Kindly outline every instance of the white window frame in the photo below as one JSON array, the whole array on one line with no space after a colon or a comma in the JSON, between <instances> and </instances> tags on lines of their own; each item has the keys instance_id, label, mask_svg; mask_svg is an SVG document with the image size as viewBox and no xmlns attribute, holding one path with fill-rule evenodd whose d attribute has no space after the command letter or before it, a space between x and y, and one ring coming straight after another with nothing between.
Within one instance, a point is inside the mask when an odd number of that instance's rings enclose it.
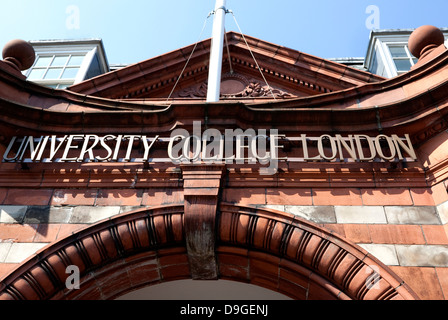
<instances>
[{"instance_id":1,"label":"white window frame","mask_svg":"<svg viewBox=\"0 0 448 320\"><path fill-rule=\"evenodd\" d=\"M88 69L93 58L93 55L89 54L92 50L88 51L80 50L74 51L44 51L36 52L36 58L35 62L32 67L25 72L25 76L28 77L32 70L34 69L39 57L51 56L55 57L62 56L83 55L84 57L82 62L75 77L70 79L43 79L29 80L31 81L45 86L62 85L66 87L80 82L85 78ZM66 66L67 65L63 66L63 70L65 70Z\"/></svg>"},{"instance_id":2,"label":"white window frame","mask_svg":"<svg viewBox=\"0 0 448 320\"><path fill-rule=\"evenodd\" d=\"M413 59L416 59L411 53L408 47L408 43L403 41L399 42L391 42L387 41L389 42L384 42L384 46L385 45L387 49L386 50L388 57L389 58L387 58L390 63L395 75L400 75L409 71L410 70L400 71L398 70L395 61L395 59L400 60L406 60L406 59L410 62L411 66L411 69L415 64L415 63ZM403 58L394 58L391 53L390 48L395 46L397 47L401 46L400 47L404 46L404 47L407 57Z\"/></svg>"},{"instance_id":3,"label":"white window frame","mask_svg":"<svg viewBox=\"0 0 448 320\"><path fill-rule=\"evenodd\" d=\"M389 48L390 46L399 45L404 45L412 66L415 64L413 60L414 56L410 52L408 46L408 41L413 29L408 29L406 30L400 30L388 32L388 30L371 33L368 51L366 57L365 67L370 70L372 63L373 52L376 51L378 59L383 59L385 67L385 73L383 76L387 78L392 78L408 71L398 71L395 63ZM442 31L446 39L445 44L448 48L448 29L443 27Z\"/></svg>"},{"instance_id":4,"label":"white window frame","mask_svg":"<svg viewBox=\"0 0 448 320\"><path fill-rule=\"evenodd\" d=\"M36 66L40 57L52 57L52 59L63 56L69 56L67 57L76 56L83 56L83 59L81 63L77 68L77 72L75 78L62 79L35 79L29 81L35 82L41 84L45 86L58 85L64 85L68 86L74 84L78 80L85 76L85 70L83 76L81 73L83 66L87 65L86 60L87 52L40 52L36 54L36 58L34 63L32 67L25 72L25 76L29 76L32 71L38 69L45 69L47 72L52 69L60 68L62 73L68 68L67 64L69 59L67 59L66 65L54 67L48 66L41 68Z\"/></svg>"},{"instance_id":5,"label":"white window frame","mask_svg":"<svg viewBox=\"0 0 448 320\"><path fill-rule=\"evenodd\" d=\"M374 52L376 52L376 59L381 60L382 60L385 70L384 69L385 74L381 76L383 76L387 78L391 78L395 76L396 74L396 69L391 66L390 61L390 52L388 52L389 49L385 45L383 41L382 41L378 38L376 38L372 47L371 48L370 52L368 52L368 56L369 60L368 68L369 70L373 62L372 59L374 56Z\"/></svg>"},{"instance_id":6,"label":"white window frame","mask_svg":"<svg viewBox=\"0 0 448 320\"><path fill-rule=\"evenodd\" d=\"M64 88L78 83L84 81L95 56L98 52L98 44L76 44L60 42L55 44L51 43L47 44L39 44L34 47L36 54L36 59L32 67L22 73L27 77L37 62L37 56L52 56L75 55L83 55L84 59L79 67L77 75L74 79L51 79L29 80L30 81L45 86L49 86L59 88ZM102 58L102 62L103 68L107 69L107 61Z\"/></svg>"}]
</instances>

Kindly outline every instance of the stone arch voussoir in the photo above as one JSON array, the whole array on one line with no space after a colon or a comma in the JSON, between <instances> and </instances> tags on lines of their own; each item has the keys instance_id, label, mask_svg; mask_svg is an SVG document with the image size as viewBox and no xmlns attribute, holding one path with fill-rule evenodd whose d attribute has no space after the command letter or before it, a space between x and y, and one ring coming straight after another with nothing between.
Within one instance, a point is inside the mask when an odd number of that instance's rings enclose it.
<instances>
[{"instance_id":1,"label":"stone arch voussoir","mask_svg":"<svg viewBox=\"0 0 448 320\"><path fill-rule=\"evenodd\" d=\"M218 207L215 237L218 278L256 284L282 293L295 299L373 299L377 300L400 299L418 299L415 293L386 266L358 246L333 233L305 220L283 212L239 206L223 203ZM188 252L185 237L183 204L146 209L127 213L97 223L47 246L25 261L0 282L0 300L97 299L112 299L135 289L164 282L191 278ZM80 288L68 288L66 282L68 278L67 266L77 265L80 275Z\"/></svg>"},{"instance_id":2,"label":"stone arch voussoir","mask_svg":"<svg viewBox=\"0 0 448 320\"><path fill-rule=\"evenodd\" d=\"M280 291L292 297L300 299L343 299L366 300L418 299L417 295L396 275L385 265L365 250L333 232L306 220L293 215L278 211L239 206L223 203L220 207L220 212L218 236L218 243L223 246L240 247L257 254L253 254L254 265L265 266L252 271L252 277L257 276L272 289Z\"/></svg>"}]
</instances>

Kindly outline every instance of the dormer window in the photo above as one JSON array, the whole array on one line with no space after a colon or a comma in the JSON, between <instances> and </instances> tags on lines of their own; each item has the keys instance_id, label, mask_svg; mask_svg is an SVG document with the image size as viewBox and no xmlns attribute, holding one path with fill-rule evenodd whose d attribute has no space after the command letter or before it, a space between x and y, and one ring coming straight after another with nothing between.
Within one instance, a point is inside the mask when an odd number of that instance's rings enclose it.
<instances>
[{"instance_id":1,"label":"dormer window","mask_svg":"<svg viewBox=\"0 0 448 320\"><path fill-rule=\"evenodd\" d=\"M36 58L32 67L22 73L31 81L41 85L57 89L64 89L69 86L76 84L85 80L109 71L109 69L102 46L101 41L95 40L87 40L83 41L40 41L31 42L36 52Z\"/></svg>"},{"instance_id":2,"label":"dormer window","mask_svg":"<svg viewBox=\"0 0 448 320\"><path fill-rule=\"evenodd\" d=\"M38 82L53 88L64 88L74 83L77 77L86 56L85 54L65 54L63 55L38 55L35 64L28 71L27 76L28 80Z\"/></svg>"},{"instance_id":3,"label":"dormer window","mask_svg":"<svg viewBox=\"0 0 448 320\"><path fill-rule=\"evenodd\" d=\"M417 63L418 59L412 55L408 47L408 41L413 29L402 29L400 30L380 30L372 31L365 63L365 68L370 72L386 78L392 78L407 72ZM448 37L448 29L441 29L444 34L446 40Z\"/></svg>"}]
</instances>

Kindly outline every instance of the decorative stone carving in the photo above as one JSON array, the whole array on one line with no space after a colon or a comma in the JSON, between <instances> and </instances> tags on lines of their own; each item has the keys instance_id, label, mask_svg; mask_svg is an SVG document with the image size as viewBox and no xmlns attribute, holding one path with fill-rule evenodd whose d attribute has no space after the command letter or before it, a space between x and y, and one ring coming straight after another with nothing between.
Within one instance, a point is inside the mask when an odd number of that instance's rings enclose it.
<instances>
[{"instance_id":1,"label":"decorative stone carving","mask_svg":"<svg viewBox=\"0 0 448 320\"><path fill-rule=\"evenodd\" d=\"M242 93L241 95L235 95L235 97L268 97L273 95L277 98L284 98L293 97L292 95L286 92L282 91L278 89L270 88L266 85L262 85L261 83L257 82L251 82L245 89Z\"/></svg>"},{"instance_id":2,"label":"decorative stone carving","mask_svg":"<svg viewBox=\"0 0 448 320\"><path fill-rule=\"evenodd\" d=\"M2 53L3 59L0 63L9 70L21 78L25 78L21 72L30 68L33 64L35 60L35 51L33 47L27 42L23 40L17 39L8 42L4 47Z\"/></svg>"},{"instance_id":3,"label":"decorative stone carving","mask_svg":"<svg viewBox=\"0 0 448 320\"><path fill-rule=\"evenodd\" d=\"M442 31L438 28L434 26L429 25L425 25L416 29L411 35L408 42L409 49L414 56L418 58L422 57L430 51L439 46L443 44L445 40Z\"/></svg>"},{"instance_id":4,"label":"decorative stone carving","mask_svg":"<svg viewBox=\"0 0 448 320\"><path fill-rule=\"evenodd\" d=\"M442 53L447 50L444 44L445 39L442 31L438 28L434 26L428 25L424 25L414 30L410 37L408 41L408 45L409 49L414 56L420 60L410 69L414 69L422 65L431 60Z\"/></svg>"},{"instance_id":5,"label":"decorative stone carving","mask_svg":"<svg viewBox=\"0 0 448 320\"><path fill-rule=\"evenodd\" d=\"M200 84L183 90L177 94L178 97L183 98L202 98L206 97L207 91L207 84L208 83L204 82Z\"/></svg>"},{"instance_id":6,"label":"decorative stone carving","mask_svg":"<svg viewBox=\"0 0 448 320\"><path fill-rule=\"evenodd\" d=\"M240 97L245 98L266 97L285 98L294 97L293 95L287 92L274 88L262 83L255 79L248 79L240 74L232 73L227 73L222 76L221 89L221 97L228 98ZM180 98L205 98L207 94L207 82L205 81L197 85L186 89L185 89L177 94Z\"/></svg>"}]
</instances>

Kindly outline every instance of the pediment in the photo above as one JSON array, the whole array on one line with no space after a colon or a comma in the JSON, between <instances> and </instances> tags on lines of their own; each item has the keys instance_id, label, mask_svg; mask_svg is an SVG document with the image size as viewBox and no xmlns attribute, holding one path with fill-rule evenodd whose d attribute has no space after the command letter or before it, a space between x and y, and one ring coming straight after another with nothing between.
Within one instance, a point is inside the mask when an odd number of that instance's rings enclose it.
<instances>
[{"instance_id":1,"label":"pediment","mask_svg":"<svg viewBox=\"0 0 448 320\"><path fill-rule=\"evenodd\" d=\"M323 59L295 50L273 44L229 31L226 35L226 49L223 55L223 64L221 90L221 99L285 99L311 96L343 90L370 83L384 80L384 78L328 60ZM211 39L203 41L139 63L105 74L70 87L69 90L79 93L113 99L205 99L206 93Z\"/></svg>"},{"instance_id":2,"label":"pediment","mask_svg":"<svg viewBox=\"0 0 448 320\"><path fill-rule=\"evenodd\" d=\"M221 80L221 99L266 98L290 98L297 97L297 95L272 85L269 85L262 81L253 77L235 72L228 72L223 74ZM184 89L173 92L172 98L177 98L204 99L207 95L207 81L203 81L193 85Z\"/></svg>"}]
</instances>

